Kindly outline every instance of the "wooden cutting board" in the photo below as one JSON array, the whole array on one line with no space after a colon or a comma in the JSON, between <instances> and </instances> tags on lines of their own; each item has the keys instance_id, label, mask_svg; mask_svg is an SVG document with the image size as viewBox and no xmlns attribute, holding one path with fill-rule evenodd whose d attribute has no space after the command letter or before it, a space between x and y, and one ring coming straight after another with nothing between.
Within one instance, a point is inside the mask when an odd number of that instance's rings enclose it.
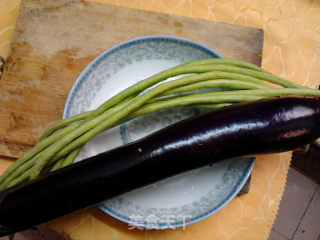
<instances>
[{"instance_id":1,"label":"wooden cutting board","mask_svg":"<svg viewBox=\"0 0 320 240\"><path fill-rule=\"evenodd\" d=\"M245 60L260 65L263 45L263 33L262 29L257 29L189 18L142 11L90 2L70 1L57 1L24 0L22 2L4 73L0 81L0 157L18 158L28 149L35 144L43 130L61 118L65 102L70 89L79 74L97 55L120 42L145 35L173 35L193 40L201 43L227 57Z\"/></svg>"}]
</instances>

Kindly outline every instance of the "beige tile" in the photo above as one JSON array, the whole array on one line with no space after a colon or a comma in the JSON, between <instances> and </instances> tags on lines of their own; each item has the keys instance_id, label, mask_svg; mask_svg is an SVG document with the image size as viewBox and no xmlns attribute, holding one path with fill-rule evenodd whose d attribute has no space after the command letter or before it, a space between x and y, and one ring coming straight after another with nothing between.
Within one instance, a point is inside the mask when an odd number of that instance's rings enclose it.
<instances>
[{"instance_id":1,"label":"beige tile","mask_svg":"<svg viewBox=\"0 0 320 240\"><path fill-rule=\"evenodd\" d=\"M320 186L319 186L317 191L312 200L301 222L300 223L298 228L293 238L293 240L315 240L320 239Z\"/></svg>"},{"instance_id":2,"label":"beige tile","mask_svg":"<svg viewBox=\"0 0 320 240\"><path fill-rule=\"evenodd\" d=\"M297 228L318 186L309 179L292 168L290 168L288 174L287 181L284 193L280 204L280 208L275 222L273 226L275 230L288 239L292 239Z\"/></svg>"},{"instance_id":3,"label":"beige tile","mask_svg":"<svg viewBox=\"0 0 320 240\"><path fill-rule=\"evenodd\" d=\"M288 240L288 239L284 237L279 233L276 231L276 230L272 229L269 236L268 240Z\"/></svg>"}]
</instances>

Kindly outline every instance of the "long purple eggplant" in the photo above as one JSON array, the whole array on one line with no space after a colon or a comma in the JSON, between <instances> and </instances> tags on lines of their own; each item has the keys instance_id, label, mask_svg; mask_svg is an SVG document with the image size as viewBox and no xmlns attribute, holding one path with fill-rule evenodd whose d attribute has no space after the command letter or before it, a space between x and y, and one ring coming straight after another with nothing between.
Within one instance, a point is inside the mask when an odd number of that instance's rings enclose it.
<instances>
[{"instance_id":1,"label":"long purple eggplant","mask_svg":"<svg viewBox=\"0 0 320 240\"><path fill-rule=\"evenodd\" d=\"M46 176L26 184L8 189L0 193L0 236L23 230L86 207L91 206L134 189L150 184L177 174L214 163L229 158L252 154L288 151L309 143L320 137L320 101L312 98L285 97L281 98L265 99L253 102L227 107L185 120L161 130L140 140L100 154L52 173Z\"/></svg>"}]
</instances>

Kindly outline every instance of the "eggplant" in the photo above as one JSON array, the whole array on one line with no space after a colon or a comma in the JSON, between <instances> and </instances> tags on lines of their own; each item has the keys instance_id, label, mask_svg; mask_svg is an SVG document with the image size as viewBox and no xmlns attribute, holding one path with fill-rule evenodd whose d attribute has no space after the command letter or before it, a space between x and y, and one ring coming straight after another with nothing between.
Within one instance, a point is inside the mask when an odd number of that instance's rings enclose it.
<instances>
[{"instance_id":1,"label":"eggplant","mask_svg":"<svg viewBox=\"0 0 320 240\"><path fill-rule=\"evenodd\" d=\"M159 131L137 141L97 155L54 172L28 183L5 190L0 193L0 236L14 232L24 230L83 208L97 204L126 192L190 170L209 165L222 160L251 154L285 152L315 141L320 135L320 101L312 98L288 97L265 99L231 106L212 111L180 122Z\"/></svg>"}]
</instances>

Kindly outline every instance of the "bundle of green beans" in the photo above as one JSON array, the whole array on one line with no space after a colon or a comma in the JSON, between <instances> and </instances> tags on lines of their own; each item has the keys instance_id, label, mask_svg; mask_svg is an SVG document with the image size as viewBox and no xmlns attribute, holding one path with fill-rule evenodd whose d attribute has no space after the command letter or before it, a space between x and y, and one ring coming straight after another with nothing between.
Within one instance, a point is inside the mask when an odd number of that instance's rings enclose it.
<instances>
[{"instance_id":1,"label":"bundle of green beans","mask_svg":"<svg viewBox=\"0 0 320 240\"><path fill-rule=\"evenodd\" d=\"M105 102L95 110L82 113L62 120L47 129L41 137L37 144L7 169L0 178L0 189L5 189L23 182L32 180L43 174L59 169L71 164L86 142L98 134L106 130L136 117L163 109L180 106L193 106L211 108L218 108L242 102L250 101L268 97L290 95L312 97L320 97L320 91L302 86L273 75L259 67L246 62L232 59L220 58L222 59L209 59L199 60L183 64L161 72L135 84L119 93ZM218 87L225 87L231 90L220 92L213 91L202 93L191 92L198 89L213 89ZM171 81L160 83L171 77L179 76L183 74L190 74Z\"/></svg>"}]
</instances>

